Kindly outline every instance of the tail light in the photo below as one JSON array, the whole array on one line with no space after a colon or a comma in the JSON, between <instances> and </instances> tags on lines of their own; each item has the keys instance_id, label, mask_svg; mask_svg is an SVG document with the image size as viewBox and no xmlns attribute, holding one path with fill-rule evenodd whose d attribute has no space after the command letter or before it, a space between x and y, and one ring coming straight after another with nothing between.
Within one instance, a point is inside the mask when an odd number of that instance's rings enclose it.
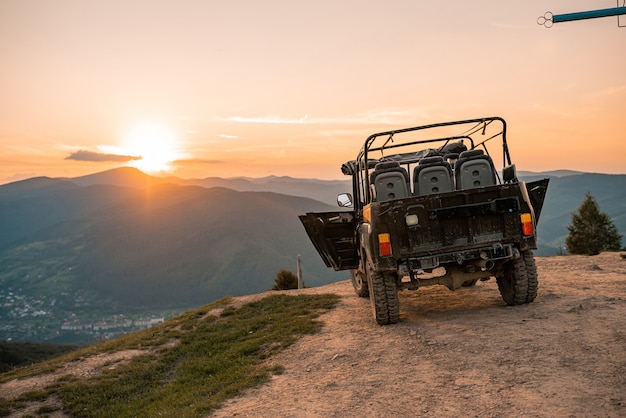
<instances>
[{"instance_id":1,"label":"tail light","mask_svg":"<svg viewBox=\"0 0 626 418\"><path fill-rule=\"evenodd\" d=\"M522 232L524 236L530 236L534 234L534 229L532 221L532 217L530 213L523 213L520 215L522 227Z\"/></svg>"},{"instance_id":2,"label":"tail light","mask_svg":"<svg viewBox=\"0 0 626 418\"><path fill-rule=\"evenodd\" d=\"M390 239L390 234L388 233L380 233L382 234L378 234L379 248L379 252L380 256L390 256L392 255L392 251Z\"/></svg>"}]
</instances>

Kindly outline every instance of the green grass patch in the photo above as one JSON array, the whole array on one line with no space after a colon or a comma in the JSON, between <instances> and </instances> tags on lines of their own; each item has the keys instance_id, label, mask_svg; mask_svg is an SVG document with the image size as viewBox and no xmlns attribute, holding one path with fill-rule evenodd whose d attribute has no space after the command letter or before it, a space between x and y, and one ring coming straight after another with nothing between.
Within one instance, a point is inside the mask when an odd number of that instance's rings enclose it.
<instances>
[{"instance_id":1,"label":"green grass patch","mask_svg":"<svg viewBox=\"0 0 626 418\"><path fill-rule=\"evenodd\" d=\"M289 346L303 335L316 332L323 325L317 319L321 313L334 307L339 299L337 295L274 295L243 306L239 309L227 308L226 314L218 317L207 315L211 309L229 304L227 299L184 314L153 328L79 350L65 357L66 362L73 355L75 359L99 353L141 348L150 350L125 364L112 368L105 367L101 374L86 380L62 379L46 389L50 395L57 395L62 401L64 410L70 414L83 417L145 417L162 416L193 417L206 416L228 398L236 395L243 390L264 383L271 374L280 374L284 370L279 366L268 366L263 360Z\"/></svg>"}]
</instances>

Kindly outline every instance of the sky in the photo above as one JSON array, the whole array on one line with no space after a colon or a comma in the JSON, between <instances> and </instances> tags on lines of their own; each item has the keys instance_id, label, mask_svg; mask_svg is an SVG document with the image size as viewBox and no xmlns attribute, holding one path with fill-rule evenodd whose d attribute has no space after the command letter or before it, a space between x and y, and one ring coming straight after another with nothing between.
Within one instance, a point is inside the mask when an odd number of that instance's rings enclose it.
<instances>
[{"instance_id":1,"label":"sky","mask_svg":"<svg viewBox=\"0 0 626 418\"><path fill-rule=\"evenodd\" d=\"M626 174L626 16L559 23L547 28L536 23L539 16L616 7L615 0L472 1L364 0L168 0L0 0L0 184L36 176L76 177L127 165L158 175L173 175L184 178L289 176L302 178L343 179L340 164L354 158L368 134L444 121L496 116L506 118L511 156L519 171L542 171L565 169L589 172Z\"/></svg>"}]
</instances>

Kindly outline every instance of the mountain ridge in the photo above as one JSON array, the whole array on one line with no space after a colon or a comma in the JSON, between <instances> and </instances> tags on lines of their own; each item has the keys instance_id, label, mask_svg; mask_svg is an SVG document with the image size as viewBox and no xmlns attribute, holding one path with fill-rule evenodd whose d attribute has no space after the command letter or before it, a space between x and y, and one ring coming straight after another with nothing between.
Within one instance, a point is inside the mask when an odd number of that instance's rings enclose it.
<instances>
[{"instance_id":1,"label":"mountain ridge","mask_svg":"<svg viewBox=\"0 0 626 418\"><path fill-rule=\"evenodd\" d=\"M80 186L65 179L25 182L26 191L20 194L12 187L0 187L0 228L5 232L0 237L0 339L54 339L55 332L67 321L91 322L97 318L124 313L187 309L227 295L240 295L270 289L278 271L284 269L295 271L298 256L302 259L303 278L309 286L335 281L341 274L328 270L310 242L296 215L309 210L329 210L334 208L312 199L269 192L240 192L227 188L145 182L146 178L131 171L133 185L147 184L144 188L102 184L102 178L90 177ZM45 312L50 326L33 334L40 312ZM11 331L13 326L22 327L24 332ZM118 171L113 181L120 180ZM31 188L35 184L44 188Z\"/></svg>"},{"instance_id":2,"label":"mountain ridge","mask_svg":"<svg viewBox=\"0 0 626 418\"><path fill-rule=\"evenodd\" d=\"M121 312L152 312L156 309L185 309L225 295L241 295L270 288L279 269L295 270L299 256L305 283L314 286L345 278L348 272L336 272L327 268L315 250L298 219L298 215L307 212L339 210L334 203L337 193L351 191L350 182L270 177L255 184L249 181L224 182L210 187L203 180L176 183L173 178L155 178L133 168L102 172L74 179L38 177L0 186L0 285L0 338L38 338L32 332L41 312L47 312L57 328L66 321L91 321ZM562 254L571 214L579 206L588 190L594 194L602 210L612 217L619 231L626 231L626 207L623 196L614 191L626 189L626 175L581 173L551 178L539 225L539 255ZM2 333L7 323L27 326L22 333ZM56 338L51 330L46 329L44 339ZM285 191L307 195L303 197Z\"/></svg>"}]
</instances>

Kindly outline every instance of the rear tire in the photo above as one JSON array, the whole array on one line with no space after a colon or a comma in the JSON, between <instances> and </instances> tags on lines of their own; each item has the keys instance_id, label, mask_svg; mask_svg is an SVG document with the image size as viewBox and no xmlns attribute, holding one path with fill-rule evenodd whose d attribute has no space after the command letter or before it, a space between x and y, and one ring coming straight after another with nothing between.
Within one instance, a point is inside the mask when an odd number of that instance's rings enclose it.
<instances>
[{"instance_id":1,"label":"rear tire","mask_svg":"<svg viewBox=\"0 0 626 418\"><path fill-rule=\"evenodd\" d=\"M368 280L370 299L373 313L377 323L381 325L393 324L399 322L399 305L398 290L396 282L396 274L385 272L376 271L368 264L368 272L367 276Z\"/></svg>"},{"instance_id":2,"label":"rear tire","mask_svg":"<svg viewBox=\"0 0 626 418\"><path fill-rule=\"evenodd\" d=\"M533 302L537 295L538 287L538 280L537 269L535 261L534 256L531 250L526 250L522 252L522 257L525 263L526 274L528 282L528 288L525 303L529 303Z\"/></svg>"},{"instance_id":3,"label":"rear tire","mask_svg":"<svg viewBox=\"0 0 626 418\"><path fill-rule=\"evenodd\" d=\"M524 257L520 257L505 264L503 274L497 277L497 282L500 293L504 301L509 305L519 305L525 303L528 296L528 277Z\"/></svg>"}]
</instances>

